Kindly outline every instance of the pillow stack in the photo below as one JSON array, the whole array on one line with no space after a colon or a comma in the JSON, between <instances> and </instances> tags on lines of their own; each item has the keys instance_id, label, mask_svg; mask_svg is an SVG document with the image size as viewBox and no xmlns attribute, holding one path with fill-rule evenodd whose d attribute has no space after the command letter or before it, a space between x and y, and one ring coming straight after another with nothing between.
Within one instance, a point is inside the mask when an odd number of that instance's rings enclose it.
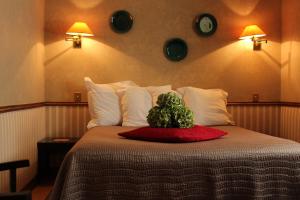
<instances>
[{"instance_id":1,"label":"pillow stack","mask_svg":"<svg viewBox=\"0 0 300 200\"><path fill-rule=\"evenodd\" d=\"M149 111L156 103L157 99L159 95L165 93L172 92L171 85L161 86L140 87L132 81L125 81L107 84L95 84L90 78L86 77L85 80L85 84L88 91L88 97L89 111L91 116L91 120L88 124L88 129L92 128L96 126L113 126L117 125L130 126L134 126L138 127L143 126L148 126L147 117Z\"/></svg>"},{"instance_id":2,"label":"pillow stack","mask_svg":"<svg viewBox=\"0 0 300 200\"><path fill-rule=\"evenodd\" d=\"M89 109L91 120L88 124L87 128L89 129L97 126L101 126L120 125L122 121L122 116L120 106L120 102L119 97L117 94L117 90L123 90L130 87L137 86L134 82L130 81L126 81L107 84L95 84L90 78L86 77L85 79L85 84L88 91L88 99Z\"/></svg>"},{"instance_id":3,"label":"pillow stack","mask_svg":"<svg viewBox=\"0 0 300 200\"><path fill-rule=\"evenodd\" d=\"M185 87L177 89L177 91L173 91L171 85L159 86L140 87L132 81L125 81L107 84L95 84L90 78L86 77L85 79L85 84L88 91L88 97L89 111L91 116L91 120L88 124L88 129L98 126L114 126L118 125L140 127L149 126L147 119L147 115L152 107L156 106L156 102L159 95L164 93L173 92L182 98L185 104L194 114L194 120L195 124L204 126L209 125L222 125L233 124L231 117L226 108L227 98L228 94L224 91L219 89L214 89L208 90L190 87Z\"/></svg>"}]
</instances>

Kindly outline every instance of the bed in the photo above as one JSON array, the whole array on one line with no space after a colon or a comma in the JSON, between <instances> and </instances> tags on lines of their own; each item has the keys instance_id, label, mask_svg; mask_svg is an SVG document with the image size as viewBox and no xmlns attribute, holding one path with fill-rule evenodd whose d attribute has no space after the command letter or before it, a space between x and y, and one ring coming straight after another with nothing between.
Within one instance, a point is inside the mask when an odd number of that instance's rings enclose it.
<instances>
[{"instance_id":1,"label":"bed","mask_svg":"<svg viewBox=\"0 0 300 200\"><path fill-rule=\"evenodd\" d=\"M48 199L53 200L59 199L66 200L123 199L244 199L300 199L300 144L295 142L258 133L235 126L220 126L214 127L228 132L229 134L220 139L194 143L164 143L130 140L119 137L118 133L134 129L129 127L113 126L106 127L96 127L88 131L72 149L67 155L61 167L52 191Z\"/></svg>"}]
</instances>

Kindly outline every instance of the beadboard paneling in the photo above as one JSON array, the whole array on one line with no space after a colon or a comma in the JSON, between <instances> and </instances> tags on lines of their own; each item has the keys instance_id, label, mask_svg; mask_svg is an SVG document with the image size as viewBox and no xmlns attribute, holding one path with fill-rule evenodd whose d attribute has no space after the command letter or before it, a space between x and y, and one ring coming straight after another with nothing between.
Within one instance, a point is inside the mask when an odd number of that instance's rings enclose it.
<instances>
[{"instance_id":1,"label":"beadboard paneling","mask_svg":"<svg viewBox=\"0 0 300 200\"><path fill-rule=\"evenodd\" d=\"M86 106L47 106L46 109L46 128L47 136L50 137L79 137L83 135L86 131L86 127L88 122L90 118L89 116L88 107Z\"/></svg>"},{"instance_id":2,"label":"beadboard paneling","mask_svg":"<svg viewBox=\"0 0 300 200\"><path fill-rule=\"evenodd\" d=\"M30 159L30 167L26 168L18 169L17 172L18 179L17 184L17 188L20 189L24 187L27 183L33 179L36 174L37 170L37 141L45 137L45 108L43 107L37 108L24 110L5 113L0 114L0 162L6 162L14 160L25 159ZM8 191L9 172L0 172L0 191L3 192Z\"/></svg>"},{"instance_id":3,"label":"beadboard paneling","mask_svg":"<svg viewBox=\"0 0 300 200\"><path fill-rule=\"evenodd\" d=\"M280 120L280 106L274 105L266 105L262 106L262 105L255 106L241 105L237 106L233 105L235 106L228 106L228 112L232 114L233 118L236 123L236 125L245 128L259 132L274 136L279 136Z\"/></svg>"},{"instance_id":4,"label":"beadboard paneling","mask_svg":"<svg viewBox=\"0 0 300 200\"><path fill-rule=\"evenodd\" d=\"M281 107L280 133L280 137L281 137L297 141L298 142L300 142L300 107L290 107L285 106Z\"/></svg>"},{"instance_id":5,"label":"beadboard paneling","mask_svg":"<svg viewBox=\"0 0 300 200\"><path fill-rule=\"evenodd\" d=\"M86 126L89 120L88 106L46 106L47 136L52 137L79 137L83 135L86 130ZM233 116L233 118L237 125L245 128L268 134L275 136L279 136L280 114L280 106L274 105L257 105L259 106L251 105L232 105L228 106L228 110Z\"/></svg>"}]
</instances>

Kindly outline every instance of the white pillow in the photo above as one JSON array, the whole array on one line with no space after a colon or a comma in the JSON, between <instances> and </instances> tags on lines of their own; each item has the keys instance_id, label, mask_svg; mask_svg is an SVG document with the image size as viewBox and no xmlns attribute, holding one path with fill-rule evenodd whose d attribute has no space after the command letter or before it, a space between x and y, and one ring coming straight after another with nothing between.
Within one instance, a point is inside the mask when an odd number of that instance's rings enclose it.
<instances>
[{"instance_id":1,"label":"white pillow","mask_svg":"<svg viewBox=\"0 0 300 200\"><path fill-rule=\"evenodd\" d=\"M130 87L126 90L121 90L118 92L121 97L121 105L123 116L123 121L122 126L132 126L136 127L145 126L149 126L147 119L148 114L151 108L156 105L157 99L160 94L164 93L173 92L177 93L171 89L171 85L167 85L163 86L159 86L139 87Z\"/></svg>"},{"instance_id":2,"label":"white pillow","mask_svg":"<svg viewBox=\"0 0 300 200\"><path fill-rule=\"evenodd\" d=\"M188 87L184 87L176 90L183 95L183 99L187 107L191 109L194 114L194 123L198 125L202 125L206 126L211 125L223 125L234 124L231 118L231 115L227 112L227 108L226 108L228 93L220 89L209 89L207 90L198 88Z\"/></svg>"},{"instance_id":3,"label":"white pillow","mask_svg":"<svg viewBox=\"0 0 300 200\"><path fill-rule=\"evenodd\" d=\"M122 120L119 97L116 92L117 90L127 88L131 86L136 86L135 82L130 81L126 81L108 84L95 84L90 78L86 77L84 79L86 87L88 91L88 97L89 111L91 116L91 120L88 124L87 128L89 129L98 126L106 126L117 125L121 124Z\"/></svg>"},{"instance_id":4,"label":"white pillow","mask_svg":"<svg viewBox=\"0 0 300 200\"><path fill-rule=\"evenodd\" d=\"M123 96L122 97L121 104L123 115L123 121L122 126L134 126L132 127L141 126L148 126L147 120L146 118L150 109L152 108L152 98L150 94L147 90L146 88L138 87L130 87L125 91Z\"/></svg>"},{"instance_id":5,"label":"white pillow","mask_svg":"<svg viewBox=\"0 0 300 200\"><path fill-rule=\"evenodd\" d=\"M174 91L173 91L171 85L166 85L164 86L150 86L146 87L147 91L151 94L152 98L152 106L156 106L157 105L156 103L159 95L165 93L172 92L176 92Z\"/></svg>"}]
</instances>

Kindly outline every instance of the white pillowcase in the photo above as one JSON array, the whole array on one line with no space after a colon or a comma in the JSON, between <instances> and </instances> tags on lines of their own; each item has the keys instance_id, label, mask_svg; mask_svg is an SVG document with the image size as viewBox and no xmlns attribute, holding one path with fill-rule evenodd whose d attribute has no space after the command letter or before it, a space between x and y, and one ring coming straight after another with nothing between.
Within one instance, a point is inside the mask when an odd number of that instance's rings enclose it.
<instances>
[{"instance_id":1,"label":"white pillowcase","mask_svg":"<svg viewBox=\"0 0 300 200\"><path fill-rule=\"evenodd\" d=\"M150 109L152 108L152 98L150 94L147 90L146 88L138 87L130 87L125 91L123 96L122 97L121 104L123 115L123 121L122 126L134 126L132 127L141 126L148 126L147 120L146 118Z\"/></svg>"},{"instance_id":2,"label":"white pillowcase","mask_svg":"<svg viewBox=\"0 0 300 200\"><path fill-rule=\"evenodd\" d=\"M138 87L131 87L124 91L124 90L119 91L119 95L121 96L121 104L123 116L123 121L122 125L125 126L141 127L142 126L149 126L147 119L148 114L151 108L156 105L157 99L160 94L171 92L176 92L171 90L171 85L167 85L165 86L160 86Z\"/></svg>"},{"instance_id":3,"label":"white pillowcase","mask_svg":"<svg viewBox=\"0 0 300 200\"><path fill-rule=\"evenodd\" d=\"M172 86L170 85L166 85L164 86L152 86L146 87L147 91L151 94L152 98L152 106L156 106L157 104L157 100L159 95L165 93L172 92L176 92L172 90Z\"/></svg>"},{"instance_id":4,"label":"white pillowcase","mask_svg":"<svg viewBox=\"0 0 300 200\"><path fill-rule=\"evenodd\" d=\"M88 97L89 111L91 116L91 120L88 124L87 128L89 129L98 126L106 126L117 125L121 124L122 120L119 97L116 92L118 90L127 88L133 86L138 86L134 82L130 81L126 81L113 83L109 84L95 84L90 78L86 77L84 79L86 87L88 91Z\"/></svg>"},{"instance_id":5,"label":"white pillowcase","mask_svg":"<svg viewBox=\"0 0 300 200\"><path fill-rule=\"evenodd\" d=\"M227 108L226 108L228 93L220 89L207 89L209 90L204 89L189 87L184 87L182 88L178 88L177 90L183 97L185 104L194 114L194 123L198 125L202 125L206 126L213 125L223 125L234 124L231 115L227 112Z\"/></svg>"}]
</instances>

